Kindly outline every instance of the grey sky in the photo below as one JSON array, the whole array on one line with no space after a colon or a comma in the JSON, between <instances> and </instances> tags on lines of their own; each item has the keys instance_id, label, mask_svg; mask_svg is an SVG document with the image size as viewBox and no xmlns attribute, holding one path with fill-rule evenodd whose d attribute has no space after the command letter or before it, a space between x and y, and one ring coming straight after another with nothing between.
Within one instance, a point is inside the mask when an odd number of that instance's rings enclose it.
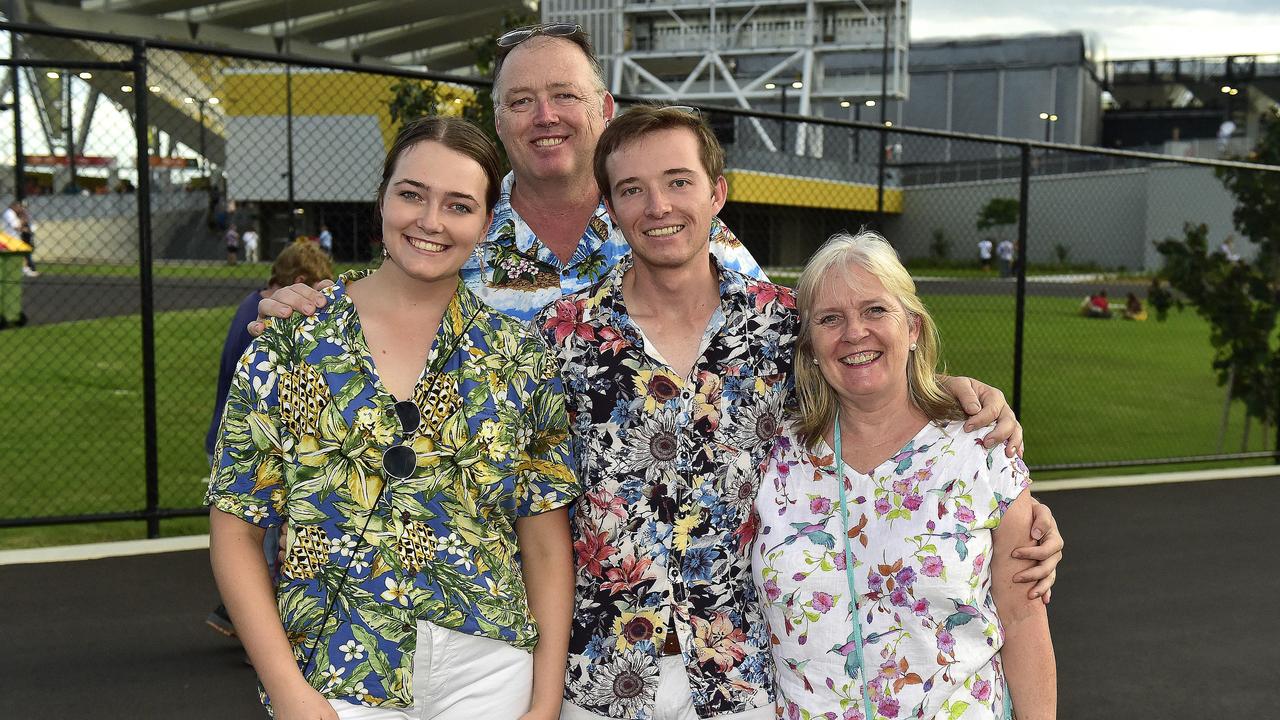
<instances>
[{"instance_id":1,"label":"grey sky","mask_svg":"<svg viewBox=\"0 0 1280 720\"><path fill-rule=\"evenodd\" d=\"M1048 32L1081 31L1092 38L1098 51L1109 59L1262 53L1280 54L1280 1L1266 0L1133 2L1097 0L986 0L976 3L953 0L914 0L912 10L912 39L951 38Z\"/></svg>"}]
</instances>

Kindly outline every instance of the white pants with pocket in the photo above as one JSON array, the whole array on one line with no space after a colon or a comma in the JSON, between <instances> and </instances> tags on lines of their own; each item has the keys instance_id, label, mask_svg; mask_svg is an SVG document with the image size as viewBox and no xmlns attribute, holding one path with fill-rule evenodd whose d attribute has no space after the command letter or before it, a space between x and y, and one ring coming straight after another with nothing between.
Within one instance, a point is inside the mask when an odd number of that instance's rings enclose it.
<instances>
[{"instance_id":1,"label":"white pants with pocket","mask_svg":"<svg viewBox=\"0 0 1280 720\"><path fill-rule=\"evenodd\" d=\"M656 694L653 720L699 720L692 698L692 693L682 655L671 655L659 658L659 682ZM776 716L775 705L769 705L744 712L715 715L715 720L773 720ZM608 716L595 714L565 700L559 720L609 720Z\"/></svg>"},{"instance_id":2,"label":"white pants with pocket","mask_svg":"<svg viewBox=\"0 0 1280 720\"><path fill-rule=\"evenodd\" d=\"M454 631L423 621L417 621L417 647L413 664L412 686L415 704L410 708L365 707L342 700L329 700L341 720L470 720L481 718L496 720L515 720L529 710L532 691L533 661L530 653L501 641Z\"/></svg>"}]
</instances>

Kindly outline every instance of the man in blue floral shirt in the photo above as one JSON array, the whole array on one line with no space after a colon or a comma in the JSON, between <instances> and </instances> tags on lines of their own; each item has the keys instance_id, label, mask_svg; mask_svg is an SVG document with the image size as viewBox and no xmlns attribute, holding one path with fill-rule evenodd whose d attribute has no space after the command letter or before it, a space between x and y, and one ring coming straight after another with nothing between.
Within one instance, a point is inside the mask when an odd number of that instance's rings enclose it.
<instances>
[{"instance_id":1,"label":"man in blue floral shirt","mask_svg":"<svg viewBox=\"0 0 1280 720\"><path fill-rule=\"evenodd\" d=\"M527 322L542 308L566 294L587 288L607 275L630 250L625 236L607 213L590 165L601 132L614 115L614 99L607 91L587 35L575 24L532 27L522 41L499 47L495 65L494 88L496 127L513 169L504 180L488 233L460 271L470 290L495 309ZM767 279L759 265L735 235L716 217L709 226L711 252L723 266L758 279ZM300 283L284 289L258 305L262 316L286 317L296 309L308 313L325 303L323 295ZM257 336L262 328L255 322L249 328Z\"/></svg>"}]
</instances>

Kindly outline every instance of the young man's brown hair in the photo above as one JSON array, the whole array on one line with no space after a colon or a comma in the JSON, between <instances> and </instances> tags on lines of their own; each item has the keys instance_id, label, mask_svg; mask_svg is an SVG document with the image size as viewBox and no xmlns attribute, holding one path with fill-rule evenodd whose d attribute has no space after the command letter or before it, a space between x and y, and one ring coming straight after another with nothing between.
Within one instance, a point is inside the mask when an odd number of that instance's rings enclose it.
<instances>
[{"instance_id":1,"label":"young man's brown hair","mask_svg":"<svg viewBox=\"0 0 1280 720\"><path fill-rule=\"evenodd\" d=\"M700 159L712 185L724 173L724 152L709 126L695 109L639 105L632 107L614 119L603 132L597 144L593 160L593 171L598 187L606 199L612 201L612 184L606 170L607 158L624 146L652 133L669 129L686 128L693 132L698 141Z\"/></svg>"}]
</instances>

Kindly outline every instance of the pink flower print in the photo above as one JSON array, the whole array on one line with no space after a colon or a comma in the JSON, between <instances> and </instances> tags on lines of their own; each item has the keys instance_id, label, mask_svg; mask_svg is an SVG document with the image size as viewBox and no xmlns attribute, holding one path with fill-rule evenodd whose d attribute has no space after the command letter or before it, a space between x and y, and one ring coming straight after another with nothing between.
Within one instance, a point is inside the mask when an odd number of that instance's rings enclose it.
<instances>
[{"instance_id":1,"label":"pink flower print","mask_svg":"<svg viewBox=\"0 0 1280 720\"><path fill-rule=\"evenodd\" d=\"M880 676L886 679L893 679L899 675L900 671L896 656L896 654L891 654L887 660L880 665Z\"/></svg>"},{"instance_id":2,"label":"pink flower print","mask_svg":"<svg viewBox=\"0 0 1280 720\"><path fill-rule=\"evenodd\" d=\"M824 592L818 591L813 593L812 607L821 614L828 612L833 606L833 596Z\"/></svg>"},{"instance_id":3,"label":"pink flower print","mask_svg":"<svg viewBox=\"0 0 1280 720\"><path fill-rule=\"evenodd\" d=\"M904 497L911 491L911 484L909 479L901 479L893 482L893 491L897 494Z\"/></svg>"},{"instance_id":4,"label":"pink flower print","mask_svg":"<svg viewBox=\"0 0 1280 720\"><path fill-rule=\"evenodd\" d=\"M860 708L854 707L850 707L845 710L842 720L865 720Z\"/></svg>"},{"instance_id":5,"label":"pink flower print","mask_svg":"<svg viewBox=\"0 0 1280 720\"><path fill-rule=\"evenodd\" d=\"M788 720L799 720L800 716L800 710L799 706L789 701L787 702L787 712Z\"/></svg>"},{"instance_id":6,"label":"pink flower print","mask_svg":"<svg viewBox=\"0 0 1280 720\"><path fill-rule=\"evenodd\" d=\"M895 606L902 607L907 607L910 603L910 599L904 587L899 586L894 589L890 595L890 603Z\"/></svg>"},{"instance_id":7,"label":"pink flower print","mask_svg":"<svg viewBox=\"0 0 1280 720\"><path fill-rule=\"evenodd\" d=\"M908 566L900 570L895 576L895 578L899 586L910 587L916 579L916 573L914 569Z\"/></svg>"},{"instance_id":8,"label":"pink flower print","mask_svg":"<svg viewBox=\"0 0 1280 720\"><path fill-rule=\"evenodd\" d=\"M969 523L975 521L976 517L972 509L964 505L958 505L955 511L955 517L960 522Z\"/></svg>"},{"instance_id":9,"label":"pink flower print","mask_svg":"<svg viewBox=\"0 0 1280 720\"><path fill-rule=\"evenodd\" d=\"M879 715L888 718L897 718L899 711L899 704L894 698L885 698L879 702L877 710Z\"/></svg>"},{"instance_id":10,"label":"pink flower print","mask_svg":"<svg viewBox=\"0 0 1280 720\"><path fill-rule=\"evenodd\" d=\"M936 555L929 555L924 558L922 565L921 571L925 576L932 577L938 577L941 573L943 569L943 563L940 557Z\"/></svg>"},{"instance_id":11,"label":"pink flower print","mask_svg":"<svg viewBox=\"0 0 1280 720\"><path fill-rule=\"evenodd\" d=\"M834 555L834 564L836 568L842 572L846 570L846 556L844 552L841 552Z\"/></svg>"},{"instance_id":12,"label":"pink flower print","mask_svg":"<svg viewBox=\"0 0 1280 720\"><path fill-rule=\"evenodd\" d=\"M767 597L771 602L775 601L780 597L781 593L780 589L773 579L765 580L764 589Z\"/></svg>"},{"instance_id":13,"label":"pink flower print","mask_svg":"<svg viewBox=\"0 0 1280 720\"><path fill-rule=\"evenodd\" d=\"M919 494L911 493L903 500L903 506L907 509L913 511L917 510L922 506L923 498Z\"/></svg>"},{"instance_id":14,"label":"pink flower print","mask_svg":"<svg viewBox=\"0 0 1280 720\"><path fill-rule=\"evenodd\" d=\"M945 630L937 636L937 646L940 652L948 654L954 654L955 640L951 633Z\"/></svg>"},{"instance_id":15,"label":"pink flower print","mask_svg":"<svg viewBox=\"0 0 1280 720\"><path fill-rule=\"evenodd\" d=\"M830 498L820 497L814 497L810 503L810 509L812 513L825 515L831 513L832 505Z\"/></svg>"},{"instance_id":16,"label":"pink flower print","mask_svg":"<svg viewBox=\"0 0 1280 720\"><path fill-rule=\"evenodd\" d=\"M989 681L983 680L978 680L974 685L971 692L974 698L984 702L989 700L991 696L991 685Z\"/></svg>"},{"instance_id":17,"label":"pink flower print","mask_svg":"<svg viewBox=\"0 0 1280 720\"><path fill-rule=\"evenodd\" d=\"M913 613L917 616L923 616L927 615L929 607L929 603L927 598L922 598L917 600L913 606Z\"/></svg>"},{"instance_id":18,"label":"pink flower print","mask_svg":"<svg viewBox=\"0 0 1280 720\"><path fill-rule=\"evenodd\" d=\"M885 498L878 498L874 504L874 509L878 515L885 515L890 511L891 507L890 502Z\"/></svg>"},{"instance_id":19,"label":"pink flower print","mask_svg":"<svg viewBox=\"0 0 1280 720\"><path fill-rule=\"evenodd\" d=\"M973 559L973 571L975 575L981 575L985 562L985 554L980 553Z\"/></svg>"},{"instance_id":20,"label":"pink flower print","mask_svg":"<svg viewBox=\"0 0 1280 720\"><path fill-rule=\"evenodd\" d=\"M882 589L883 583L883 577L873 571L868 574L868 584L870 592L878 592Z\"/></svg>"}]
</instances>

